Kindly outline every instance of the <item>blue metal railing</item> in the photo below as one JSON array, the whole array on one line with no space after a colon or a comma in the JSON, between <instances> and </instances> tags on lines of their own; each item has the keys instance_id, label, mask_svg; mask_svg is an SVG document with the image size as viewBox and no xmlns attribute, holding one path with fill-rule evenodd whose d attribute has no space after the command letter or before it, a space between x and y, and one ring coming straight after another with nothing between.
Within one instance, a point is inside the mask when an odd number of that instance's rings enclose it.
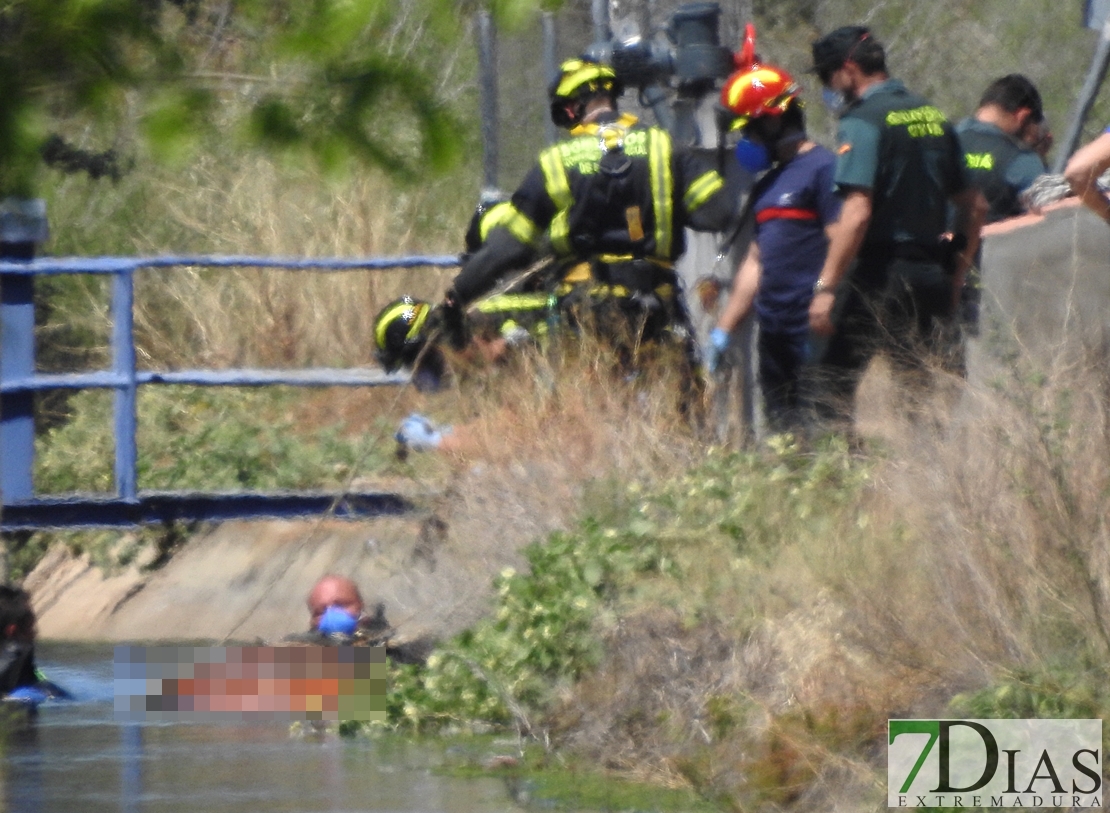
<instances>
[{"instance_id":1,"label":"blue metal railing","mask_svg":"<svg viewBox=\"0 0 1110 813\"><path fill-rule=\"evenodd\" d=\"M455 256L419 256L353 259L306 259L239 256L166 256L139 258L105 257L0 261L0 527L6 530L19 528L129 525L178 519L227 519L239 517L295 516L332 510L336 516L362 516L406 510L404 501L391 494L227 494L143 493L137 481L136 407L138 386L152 384L189 384L207 386L376 386L404 384L409 378L375 369L323 368L289 370L239 369L213 370L137 371L134 343L134 272L143 269L182 267L251 267L324 272L424 267L451 267L458 264ZM34 393L48 389L114 389L115 494L109 497L69 495L37 499L33 487L34 445ZM42 374L35 371L33 277L58 274L111 274L112 361L109 369L82 373Z\"/></svg>"}]
</instances>

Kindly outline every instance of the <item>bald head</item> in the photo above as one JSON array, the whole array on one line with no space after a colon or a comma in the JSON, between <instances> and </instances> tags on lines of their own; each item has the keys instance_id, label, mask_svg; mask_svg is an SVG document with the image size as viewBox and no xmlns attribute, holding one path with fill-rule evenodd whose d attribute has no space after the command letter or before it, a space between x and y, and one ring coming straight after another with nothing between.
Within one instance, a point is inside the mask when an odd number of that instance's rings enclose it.
<instances>
[{"instance_id":1,"label":"bald head","mask_svg":"<svg viewBox=\"0 0 1110 813\"><path fill-rule=\"evenodd\" d=\"M353 581L345 577L330 574L321 578L312 589L307 602L311 617L311 629L317 629L320 619L328 608L334 606L341 609L357 618L361 616L363 609L363 601L357 586Z\"/></svg>"}]
</instances>

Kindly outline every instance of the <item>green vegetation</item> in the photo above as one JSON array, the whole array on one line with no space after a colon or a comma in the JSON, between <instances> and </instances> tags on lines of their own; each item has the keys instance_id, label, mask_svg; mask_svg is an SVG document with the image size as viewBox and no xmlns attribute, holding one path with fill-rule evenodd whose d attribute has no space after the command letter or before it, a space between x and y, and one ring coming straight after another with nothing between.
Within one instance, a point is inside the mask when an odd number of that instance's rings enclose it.
<instances>
[{"instance_id":1,"label":"green vegetation","mask_svg":"<svg viewBox=\"0 0 1110 813\"><path fill-rule=\"evenodd\" d=\"M287 489L344 491L356 477L391 472L398 464L393 456L393 420L374 412L358 423L366 429L360 433L341 422L330 422L324 414L328 392L314 396L295 389L180 387L143 387L139 394L138 481L143 490L180 490L206 492L246 490L271 491ZM86 390L63 401L65 419L55 422L37 439L35 485L38 494L113 492L112 394ZM53 543L60 541L76 553L88 553L94 563L110 571L131 563L149 548L146 567L160 567L192 529L183 525L138 529L122 538L117 531L40 532L13 534L8 538L12 579L24 577Z\"/></svg>"},{"instance_id":2,"label":"green vegetation","mask_svg":"<svg viewBox=\"0 0 1110 813\"><path fill-rule=\"evenodd\" d=\"M1108 710L1099 543L1106 470L1098 461L1108 437L1090 428L1102 402L1097 375L1022 377L1016 372L968 426L939 435L892 417L862 455L834 439L812 450L779 436L755 452L710 450L685 467L636 482L594 484L585 499L583 518L571 532L557 533L525 550L526 572L504 571L494 580L495 604L489 617L441 646L424 668L395 667L388 704L391 728L421 732L511 731L551 752L628 775L693 788L706 804L729 810L826 807L840 800L880 804L886 720L896 716L1099 718Z\"/></svg>"},{"instance_id":3,"label":"green vegetation","mask_svg":"<svg viewBox=\"0 0 1110 813\"><path fill-rule=\"evenodd\" d=\"M534 744L518 750L516 742L509 748L488 738L448 739L452 753L445 770L453 776L474 777L494 775L502 780L512 801L524 808L539 807L572 810L625 811L652 811L656 813L700 813L719 809L688 788L665 788L603 775L593 766L562 755L555 755ZM505 750L516 751L520 756L507 756Z\"/></svg>"},{"instance_id":4,"label":"green vegetation","mask_svg":"<svg viewBox=\"0 0 1110 813\"><path fill-rule=\"evenodd\" d=\"M139 481L143 489L223 490L332 489L342 488L356 467L362 475L380 469L389 462L389 444L380 441L392 435L392 427L383 421L364 437L344 437L337 427L312 428L297 425L307 414L294 391L267 392L250 388L148 387L139 391ZM70 401L73 419L42 436L36 460L36 488L40 493L111 492L113 467L111 395L84 391Z\"/></svg>"},{"instance_id":5,"label":"green vegetation","mask_svg":"<svg viewBox=\"0 0 1110 813\"><path fill-rule=\"evenodd\" d=\"M705 803L726 804L739 791L723 784L716 765L723 756L705 744L731 743L751 730L762 713L755 693L721 671L732 655L722 651L706 654L701 667L663 680L655 672L669 670L651 658L677 655L658 650L658 638L682 638L679 648L701 649L707 641L741 641L756 634L768 616L778 615L784 597L771 585L796 563L797 546L810 547L834 531L868 527L858 503L870 480L870 463L854 458L836 441L814 454L804 454L784 437L772 448L756 453L713 452L695 468L664 485L600 485L592 502L607 507L569 533L557 533L525 550L528 572L504 571L494 580L496 603L491 616L442 646L424 667L398 666L392 675L388 704L390 725L403 730L453 732L508 728L541 743L564 745L582 738L582 728L605 727L603 754L586 751L607 767L622 767L641 776L650 769L696 788ZM789 720L782 722L839 749L848 735L865 747L873 717ZM751 762L754 796L783 794L775 748ZM646 737L644 763L603 756L624 735ZM686 741L694 714L706 740ZM658 763L664 751L669 769ZM643 695L660 692L653 702Z\"/></svg>"},{"instance_id":6,"label":"green vegetation","mask_svg":"<svg viewBox=\"0 0 1110 813\"><path fill-rule=\"evenodd\" d=\"M996 684L971 693L954 697L951 706L954 711L968 718L999 719L1103 719L1110 708L1105 670L1102 666L1084 669L1074 666L1045 672L1023 669L1005 677Z\"/></svg>"},{"instance_id":7,"label":"green vegetation","mask_svg":"<svg viewBox=\"0 0 1110 813\"><path fill-rule=\"evenodd\" d=\"M92 175L118 175L124 163L115 148L119 132L139 134L154 155L180 162L194 153L198 136L215 127L273 151L309 154L326 169L341 170L362 162L411 179L458 159L457 121L439 93L434 72L425 71L426 61L458 40L467 17L443 0L282 3L249 1L235 3L147 0L52 1L13 0L0 6L0 93L5 101L0 117L0 194L30 195L36 190L43 155L65 165L86 168ZM66 115L94 124L112 149L103 153L70 143L54 129ZM536 4L527 0L495 5L503 21L517 18ZM417 47L401 50L388 46L405 27L421 31Z\"/></svg>"},{"instance_id":8,"label":"green vegetation","mask_svg":"<svg viewBox=\"0 0 1110 813\"><path fill-rule=\"evenodd\" d=\"M602 648L596 624L599 613L612 610L612 603L635 574L656 571L667 565L657 549L645 539L643 526L633 521L629 530L600 526L596 521L586 521L577 534L555 534L544 543L531 545L525 552L530 571L524 575L507 568L493 582L498 601L493 617L477 625L430 658L427 669L412 667L399 669L392 683L388 707L391 723L423 732L449 725L517 724L532 734L531 717L548 709L559 686L573 682L599 663Z\"/></svg>"}]
</instances>

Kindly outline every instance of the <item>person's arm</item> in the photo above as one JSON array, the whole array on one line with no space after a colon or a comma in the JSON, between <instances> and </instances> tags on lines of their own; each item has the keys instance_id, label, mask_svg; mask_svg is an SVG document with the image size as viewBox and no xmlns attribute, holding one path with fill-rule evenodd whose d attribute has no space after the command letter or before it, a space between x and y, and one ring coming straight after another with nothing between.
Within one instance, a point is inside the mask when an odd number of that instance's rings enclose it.
<instances>
[{"instance_id":1,"label":"person's arm","mask_svg":"<svg viewBox=\"0 0 1110 813\"><path fill-rule=\"evenodd\" d=\"M958 304L968 271L978 253L980 242L980 231L990 207L979 188L969 186L951 198L956 210L956 216L954 224L954 233L965 235L967 243L965 248L956 258L956 266L954 270L953 286L954 304Z\"/></svg>"},{"instance_id":2,"label":"person's arm","mask_svg":"<svg viewBox=\"0 0 1110 813\"><path fill-rule=\"evenodd\" d=\"M836 290L859 251L870 223L872 211L872 197L869 189L853 188L845 196L838 221L829 228L829 246L810 307L809 313L811 330L819 335L831 336L835 328L831 320Z\"/></svg>"},{"instance_id":3,"label":"person's arm","mask_svg":"<svg viewBox=\"0 0 1110 813\"><path fill-rule=\"evenodd\" d=\"M762 265L758 244L753 240L736 273L731 291L725 307L718 320L716 328L731 334L750 312L759 287Z\"/></svg>"},{"instance_id":4,"label":"person's arm","mask_svg":"<svg viewBox=\"0 0 1110 813\"><path fill-rule=\"evenodd\" d=\"M696 231L725 232L734 226L740 213L742 195L751 186L751 178L739 165L732 156L728 155L723 167L718 168L716 161L711 159L709 150L677 149L674 166L681 194L685 225Z\"/></svg>"},{"instance_id":5,"label":"person's arm","mask_svg":"<svg viewBox=\"0 0 1110 813\"><path fill-rule=\"evenodd\" d=\"M1110 132L1107 132L1078 150L1069 160L1065 169L1065 177L1072 189L1088 207L1104 220L1110 223L1110 201L1097 185L1098 179L1110 165Z\"/></svg>"},{"instance_id":6,"label":"person's arm","mask_svg":"<svg viewBox=\"0 0 1110 813\"><path fill-rule=\"evenodd\" d=\"M520 186L513 194L510 207L501 214L480 248L466 262L454 281L446 299L447 304L454 308L462 308L492 289L500 278L509 272L526 267L535 258L536 246L555 214L556 208L546 190L545 175L538 164L531 169Z\"/></svg>"},{"instance_id":7,"label":"person's arm","mask_svg":"<svg viewBox=\"0 0 1110 813\"><path fill-rule=\"evenodd\" d=\"M452 284L456 307L463 307L492 289L497 280L509 272L527 266L535 253L532 246L520 241L509 229L500 226L493 229L482 248L471 256Z\"/></svg>"}]
</instances>

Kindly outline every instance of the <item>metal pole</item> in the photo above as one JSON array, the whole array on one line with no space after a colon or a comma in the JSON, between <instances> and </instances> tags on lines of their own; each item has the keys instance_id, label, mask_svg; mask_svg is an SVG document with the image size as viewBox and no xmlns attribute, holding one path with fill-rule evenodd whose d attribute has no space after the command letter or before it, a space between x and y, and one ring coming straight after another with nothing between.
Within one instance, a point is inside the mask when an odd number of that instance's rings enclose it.
<instances>
[{"instance_id":1,"label":"metal pole","mask_svg":"<svg viewBox=\"0 0 1110 813\"><path fill-rule=\"evenodd\" d=\"M8 504L33 499L34 424L34 400L32 390L5 393L0 398L0 501ZM32 275L0 274L0 382L33 378L35 370L34 308L33 300L34 280ZM33 259L34 243L0 243L0 259Z\"/></svg>"},{"instance_id":2,"label":"metal pole","mask_svg":"<svg viewBox=\"0 0 1110 813\"><path fill-rule=\"evenodd\" d=\"M483 9L478 12L479 73L481 126L483 145L483 172L482 181L484 189L497 189L497 181L499 157L498 152L498 89L496 65L496 29L489 10Z\"/></svg>"},{"instance_id":3,"label":"metal pole","mask_svg":"<svg viewBox=\"0 0 1110 813\"><path fill-rule=\"evenodd\" d=\"M1067 161L1078 146L1083 127L1097 96L1110 63L1110 16L1103 26L1093 59L1083 86L1080 92L1070 125L1052 169L1055 174L1063 173Z\"/></svg>"},{"instance_id":4,"label":"metal pole","mask_svg":"<svg viewBox=\"0 0 1110 813\"><path fill-rule=\"evenodd\" d=\"M133 271L126 271L113 275L112 310L113 332L112 336L113 358L113 371L125 377L125 382L116 389L114 409L115 455L115 483L117 495L124 500L137 501L136 384L136 368L133 329Z\"/></svg>"},{"instance_id":5,"label":"metal pole","mask_svg":"<svg viewBox=\"0 0 1110 813\"><path fill-rule=\"evenodd\" d=\"M542 15L543 55L543 65L546 84L553 81L558 69L556 53L557 42L554 15L551 11L544 11ZM553 121L550 116L545 116L545 139L548 144L553 144L557 139L557 130Z\"/></svg>"},{"instance_id":6,"label":"metal pole","mask_svg":"<svg viewBox=\"0 0 1110 813\"><path fill-rule=\"evenodd\" d=\"M609 0L592 0L592 16L594 27L594 42L608 42L611 38L611 32L609 10Z\"/></svg>"}]
</instances>

